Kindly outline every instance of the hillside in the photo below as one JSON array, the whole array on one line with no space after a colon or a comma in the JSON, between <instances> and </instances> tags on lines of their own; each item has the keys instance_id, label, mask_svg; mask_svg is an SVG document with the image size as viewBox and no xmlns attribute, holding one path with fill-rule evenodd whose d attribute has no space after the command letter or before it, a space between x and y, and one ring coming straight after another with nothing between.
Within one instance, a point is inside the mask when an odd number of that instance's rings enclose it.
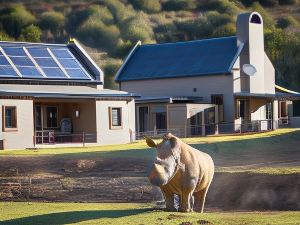
<instances>
[{"instance_id":1,"label":"hillside","mask_svg":"<svg viewBox=\"0 0 300 225\"><path fill-rule=\"evenodd\" d=\"M300 90L300 36L299 32L300 10L300 3L296 0L261 0L257 1L243 0L154 0L69 0L65 1L51 0L13 0L9 2L2 0L0 6L0 40L16 40L21 41L66 43L70 37L74 37L82 43L95 61L105 70L105 87L110 88L117 88L113 81L114 75L133 46L139 39L144 43L159 43L190 40L235 35L235 18L240 12L256 10L263 15L265 24L265 33L266 51L274 64L277 71L276 78L278 83L295 90Z\"/></svg>"}]
</instances>

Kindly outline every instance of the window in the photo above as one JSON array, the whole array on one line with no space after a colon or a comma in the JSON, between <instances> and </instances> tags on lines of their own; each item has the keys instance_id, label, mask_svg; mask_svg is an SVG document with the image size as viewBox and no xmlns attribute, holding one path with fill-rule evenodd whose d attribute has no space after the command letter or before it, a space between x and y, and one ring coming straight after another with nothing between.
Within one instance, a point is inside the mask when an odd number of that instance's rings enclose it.
<instances>
[{"instance_id":1,"label":"window","mask_svg":"<svg viewBox=\"0 0 300 225\"><path fill-rule=\"evenodd\" d=\"M224 110L223 95L212 95L211 98L211 103L217 105L218 105L218 118L219 122L224 122Z\"/></svg>"},{"instance_id":2,"label":"window","mask_svg":"<svg viewBox=\"0 0 300 225\"><path fill-rule=\"evenodd\" d=\"M266 106L266 119L271 120L272 118L272 103L267 103Z\"/></svg>"},{"instance_id":3,"label":"window","mask_svg":"<svg viewBox=\"0 0 300 225\"><path fill-rule=\"evenodd\" d=\"M122 127L122 109L119 107L111 107L110 110L110 129L121 129Z\"/></svg>"},{"instance_id":4,"label":"window","mask_svg":"<svg viewBox=\"0 0 300 225\"><path fill-rule=\"evenodd\" d=\"M3 126L3 131L17 131L17 110L15 106L3 106L2 116Z\"/></svg>"},{"instance_id":5,"label":"window","mask_svg":"<svg viewBox=\"0 0 300 225\"><path fill-rule=\"evenodd\" d=\"M58 124L57 126L57 107L53 106L49 106L48 108L47 106L47 128L57 128Z\"/></svg>"}]
</instances>

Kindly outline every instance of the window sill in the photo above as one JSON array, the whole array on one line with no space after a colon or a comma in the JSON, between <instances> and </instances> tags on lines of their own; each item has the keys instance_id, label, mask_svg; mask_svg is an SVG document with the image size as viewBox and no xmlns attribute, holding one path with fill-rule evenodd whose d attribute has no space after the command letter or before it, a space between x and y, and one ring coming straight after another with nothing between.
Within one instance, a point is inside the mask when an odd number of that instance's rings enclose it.
<instances>
[{"instance_id":1,"label":"window sill","mask_svg":"<svg viewBox=\"0 0 300 225\"><path fill-rule=\"evenodd\" d=\"M16 128L5 128L4 127L3 132L16 132L19 130Z\"/></svg>"},{"instance_id":2,"label":"window sill","mask_svg":"<svg viewBox=\"0 0 300 225\"><path fill-rule=\"evenodd\" d=\"M124 128L121 126L112 126L111 125L110 130L120 130Z\"/></svg>"}]
</instances>

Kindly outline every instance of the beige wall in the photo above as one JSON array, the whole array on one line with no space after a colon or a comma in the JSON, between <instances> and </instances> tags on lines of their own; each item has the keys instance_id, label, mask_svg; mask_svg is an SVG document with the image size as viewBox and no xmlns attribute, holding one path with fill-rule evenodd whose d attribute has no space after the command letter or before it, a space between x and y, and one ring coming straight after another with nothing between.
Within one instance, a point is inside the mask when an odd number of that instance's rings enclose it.
<instances>
[{"instance_id":1,"label":"beige wall","mask_svg":"<svg viewBox=\"0 0 300 225\"><path fill-rule=\"evenodd\" d=\"M0 135L0 139L6 139L6 144L5 149L16 149L33 148L33 138L34 134L33 125L33 101L31 100L4 99L1 99L0 102L1 109L0 110L0 126L1 130ZM16 106L17 110L17 131L3 132L2 127L2 106Z\"/></svg>"},{"instance_id":2,"label":"beige wall","mask_svg":"<svg viewBox=\"0 0 300 225\"><path fill-rule=\"evenodd\" d=\"M211 103L211 95L218 94L223 94L224 102L224 114L226 122L233 122L234 118L234 108L233 85L233 76L229 75L211 75L207 76L200 76L187 78L173 78L152 80L134 81L121 82L121 90L140 94L143 96L188 96L203 97L204 102ZM196 92L193 91L194 88L198 88Z\"/></svg>"},{"instance_id":3,"label":"beige wall","mask_svg":"<svg viewBox=\"0 0 300 225\"><path fill-rule=\"evenodd\" d=\"M100 100L96 102L96 117L97 123L96 121L97 131L97 140L98 144L115 144L128 143L131 141L131 137L130 132L135 132L135 105L133 100L129 102L123 101L106 101ZM110 123L109 108L112 107L122 107L122 127L119 129L110 129Z\"/></svg>"}]
</instances>

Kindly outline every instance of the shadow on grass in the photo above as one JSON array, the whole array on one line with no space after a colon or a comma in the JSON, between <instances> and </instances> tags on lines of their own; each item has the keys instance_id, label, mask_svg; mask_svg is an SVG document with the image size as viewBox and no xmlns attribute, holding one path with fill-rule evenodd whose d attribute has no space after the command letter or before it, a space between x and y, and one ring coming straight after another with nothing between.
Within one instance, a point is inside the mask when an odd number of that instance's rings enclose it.
<instances>
[{"instance_id":1,"label":"shadow on grass","mask_svg":"<svg viewBox=\"0 0 300 225\"><path fill-rule=\"evenodd\" d=\"M26 217L3 221L0 222L1 225L57 225L61 225L65 224L76 223L84 221L105 218L117 218L134 215L142 213L151 210L149 209L134 209L130 210L99 210L83 211L79 211L63 212L55 213L40 215Z\"/></svg>"}]
</instances>

